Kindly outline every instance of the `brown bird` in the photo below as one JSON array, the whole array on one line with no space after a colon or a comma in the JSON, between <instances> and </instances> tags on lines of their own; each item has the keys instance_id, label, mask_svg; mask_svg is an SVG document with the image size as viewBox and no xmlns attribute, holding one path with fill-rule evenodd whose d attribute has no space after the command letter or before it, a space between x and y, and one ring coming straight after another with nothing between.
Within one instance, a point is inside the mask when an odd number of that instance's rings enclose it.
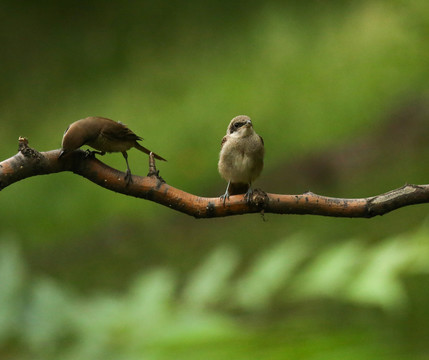
<instances>
[{"instance_id":1,"label":"brown bird","mask_svg":"<svg viewBox=\"0 0 429 360\"><path fill-rule=\"evenodd\" d=\"M228 183L225 194L221 196L225 205L225 200L231 195L245 193L245 197L249 202L253 191L250 184L259 176L263 168L264 148L264 143L262 137L257 134L253 128L251 119L245 115L240 115L232 119L227 129L227 134L223 138L221 144L221 148L218 165L218 169L220 174Z\"/></svg>"},{"instance_id":2,"label":"brown bird","mask_svg":"<svg viewBox=\"0 0 429 360\"><path fill-rule=\"evenodd\" d=\"M126 126L120 122L101 117L87 117L71 124L65 132L62 141L62 148L59 157L60 158L77 149L84 145L88 145L99 151L93 151L90 153L102 155L113 152L121 152L125 159L127 167L125 178L127 184L132 183L130 167L129 168L127 151L133 147L149 155L151 151L136 142L143 139L134 133ZM166 160L153 152L154 158L165 161Z\"/></svg>"}]
</instances>

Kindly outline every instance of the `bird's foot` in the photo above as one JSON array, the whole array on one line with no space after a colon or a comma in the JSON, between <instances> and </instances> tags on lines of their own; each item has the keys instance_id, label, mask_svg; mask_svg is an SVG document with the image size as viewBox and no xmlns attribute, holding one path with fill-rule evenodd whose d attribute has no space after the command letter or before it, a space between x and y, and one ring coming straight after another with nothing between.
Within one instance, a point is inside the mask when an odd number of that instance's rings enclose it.
<instances>
[{"instance_id":1,"label":"bird's foot","mask_svg":"<svg viewBox=\"0 0 429 360\"><path fill-rule=\"evenodd\" d=\"M85 158L94 158L96 154L101 155L105 155L105 152L99 151L91 151L90 149L86 149L88 150L85 150Z\"/></svg>"},{"instance_id":2,"label":"bird's foot","mask_svg":"<svg viewBox=\"0 0 429 360\"><path fill-rule=\"evenodd\" d=\"M124 179L126 183L126 186L129 186L132 182L133 184L132 175L131 173L128 169L124 178Z\"/></svg>"},{"instance_id":3,"label":"bird's foot","mask_svg":"<svg viewBox=\"0 0 429 360\"><path fill-rule=\"evenodd\" d=\"M230 195L227 189L226 192L222 195L220 197L221 200L223 200L223 205L225 206L226 199L230 200L229 199Z\"/></svg>"},{"instance_id":4,"label":"bird's foot","mask_svg":"<svg viewBox=\"0 0 429 360\"><path fill-rule=\"evenodd\" d=\"M85 158L94 158L95 156L94 152L88 149L86 150L85 151Z\"/></svg>"}]
</instances>

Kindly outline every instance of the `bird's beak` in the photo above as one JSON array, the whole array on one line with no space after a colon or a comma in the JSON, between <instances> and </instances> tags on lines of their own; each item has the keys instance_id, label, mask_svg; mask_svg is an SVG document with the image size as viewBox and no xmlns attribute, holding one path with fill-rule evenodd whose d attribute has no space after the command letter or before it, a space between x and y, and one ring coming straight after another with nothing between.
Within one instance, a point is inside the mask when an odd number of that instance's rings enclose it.
<instances>
[{"instance_id":1,"label":"bird's beak","mask_svg":"<svg viewBox=\"0 0 429 360\"><path fill-rule=\"evenodd\" d=\"M251 120L247 120L245 126L247 127L251 127L252 125L252 124Z\"/></svg>"}]
</instances>

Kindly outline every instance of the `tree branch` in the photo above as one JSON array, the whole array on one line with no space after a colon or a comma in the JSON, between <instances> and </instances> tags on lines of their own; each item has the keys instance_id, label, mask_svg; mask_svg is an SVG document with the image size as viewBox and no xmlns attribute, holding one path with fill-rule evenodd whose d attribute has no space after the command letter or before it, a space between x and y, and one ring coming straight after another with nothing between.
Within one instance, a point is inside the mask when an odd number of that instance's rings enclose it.
<instances>
[{"instance_id":1,"label":"tree branch","mask_svg":"<svg viewBox=\"0 0 429 360\"><path fill-rule=\"evenodd\" d=\"M407 184L402 187L377 196L357 199L348 199L327 197L308 192L298 195L269 194L259 190L254 191L251 203L246 202L243 195L234 195L224 204L220 198L209 198L196 196L170 186L159 176L153 156L149 156L149 173L147 177L132 176L133 182L127 186L124 178L125 174L106 165L93 157L89 157L85 151L77 150L65 158L58 159L59 149L46 152L39 152L29 147L27 139L19 138L19 152L14 156L0 163L0 190L16 182L32 176L68 171L78 174L107 189L127 195L150 200L186 214L199 218L210 218L261 212L266 213L289 214L307 214L337 217L359 217L368 218L384 214L405 206L429 202L429 185L415 185Z\"/></svg>"}]
</instances>

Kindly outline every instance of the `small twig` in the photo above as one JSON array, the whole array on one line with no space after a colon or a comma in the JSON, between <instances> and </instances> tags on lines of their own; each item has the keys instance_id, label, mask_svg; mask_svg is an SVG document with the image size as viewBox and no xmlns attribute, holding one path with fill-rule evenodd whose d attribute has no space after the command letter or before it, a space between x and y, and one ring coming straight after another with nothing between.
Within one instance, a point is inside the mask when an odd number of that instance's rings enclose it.
<instances>
[{"instance_id":1,"label":"small twig","mask_svg":"<svg viewBox=\"0 0 429 360\"><path fill-rule=\"evenodd\" d=\"M154 177L158 179L161 183L165 183L165 181L159 174L159 170L156 169L155 157L154 156L153 152L150 152L149 157L149 171L147 175L149 177Z\"/></svg>"}]
</instances>

